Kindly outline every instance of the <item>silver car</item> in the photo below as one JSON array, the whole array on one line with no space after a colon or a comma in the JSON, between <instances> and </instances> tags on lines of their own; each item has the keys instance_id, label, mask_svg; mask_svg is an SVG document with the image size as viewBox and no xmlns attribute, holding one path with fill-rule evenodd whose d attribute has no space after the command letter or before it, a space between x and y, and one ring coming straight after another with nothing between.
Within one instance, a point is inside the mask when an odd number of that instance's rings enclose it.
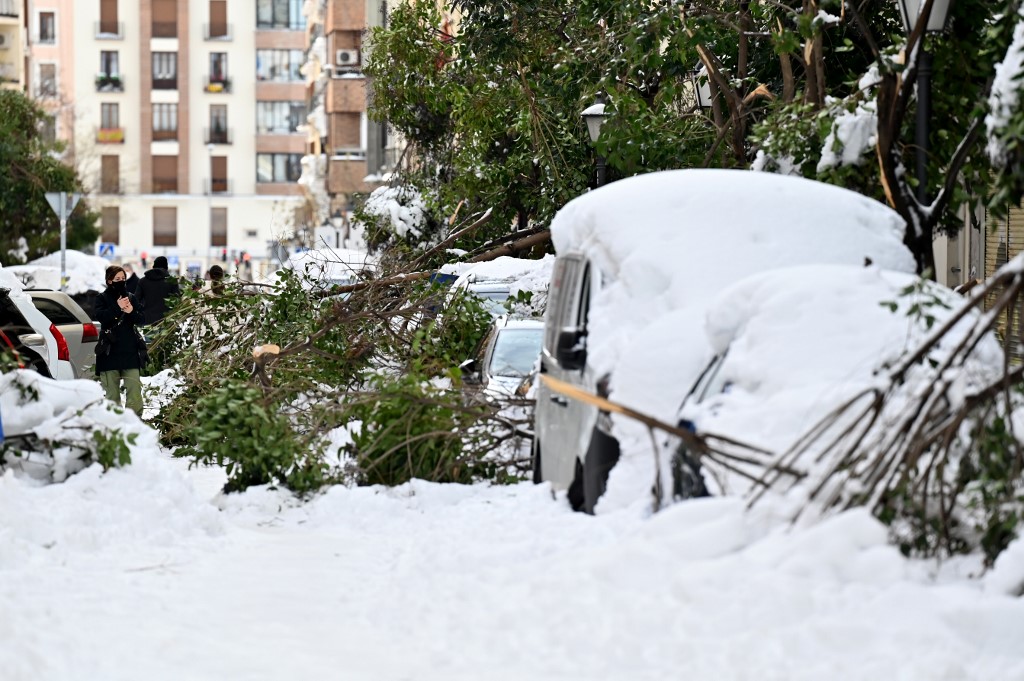
<instances>
[{"instance_id":1,"label":"silver car","mask_svg":"<svg viewBox=\"0 0 1024 681\"><path fill-rule=\"evenodd\" d=\"M26 289L25 292L30 295L35 306L57 329L64 338L76 379L92 376L96 358L96 347L99 337L100 324L91 320L79 304L66 293L59 291L39 289Z\"/></svg>"}]
</instances>

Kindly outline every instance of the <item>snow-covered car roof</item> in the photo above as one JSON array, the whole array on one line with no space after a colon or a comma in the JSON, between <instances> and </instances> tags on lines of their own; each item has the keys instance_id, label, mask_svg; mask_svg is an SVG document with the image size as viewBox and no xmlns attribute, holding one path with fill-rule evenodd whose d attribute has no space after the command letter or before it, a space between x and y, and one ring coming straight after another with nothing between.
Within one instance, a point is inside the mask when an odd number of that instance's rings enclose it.
<instances>
[{"instance_id":1,"label":"snow-covered car roof","mask_svg":"<svg viewBox=\"0 0 1024 681\"><path fill-rule=\"evenodd\" d=\"M68 249L65 256L65 267L68 280L65 292L71 296L92 291L102 291L106 288L105 277L105 270L111 263L103 258ZM10 266L4 268L17 277L29 288L42 288L60 290L60 252L55 252L32 261L24 265Z\"/></svg>"},{"instance_id":2,"label":"snow-covered car roof","mask_svg":"<svg viewBox=\"0 0 1024 681\"><path fill-rule=\"evenodd\" d=\"M683 417L694 422L699 430L722 434L778 453L786 450L815 423L867 388L884 385L886 368L921 344L932 326L941 324L965 304L965 300L944 286L903 273L848 266L820 265L777 270L752 276L725 290L708 309L706 332L716 353L723 356L715 382L729 389L683 409ZM989 384L1002 374L1003 353L995 336L990 334L980 342L955 383L958 393ZM971 313L957 324L931 358L937 360L975 326L979 314ZM899 389L913 395L934 375L928 366L911 372Z\"/></svg>"}]
</instances>

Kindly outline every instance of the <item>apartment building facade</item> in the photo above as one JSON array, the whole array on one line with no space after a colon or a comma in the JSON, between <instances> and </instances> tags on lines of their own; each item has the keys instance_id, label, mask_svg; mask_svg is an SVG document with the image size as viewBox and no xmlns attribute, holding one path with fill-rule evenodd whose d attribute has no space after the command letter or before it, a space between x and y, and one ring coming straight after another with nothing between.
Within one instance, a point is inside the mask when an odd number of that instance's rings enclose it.
<instances>
[{"instance_id":1,"label":"apartment building facade","mask_svg":"<svg viewBox=\"0 0 1024 681\"><path fill-rule=\"evenodd\" d=\"M22 0L0 0L0 88L22 90L25 83L25 57L26 53L25 22Z\"/></svg>"},{"instance_id":2,"label":"apartment building facade","mask_svg":"<svg viewBox=\"0 0 1024 681\"><path fill-rule=\"evenodd\" d=\"M179 270L200 273L213 261L243 259L253 264L253 274L269 268L270 243L289 239L306 200L297 184L307 138L299 130L307 115L306 85L299 71L305 57L307 35L302 0L29 0L30 70L28 93L54 114L56 136L69 142L69 160L75 163L101 217L102 243L111 245L116 261L133 261L165 254ZM52 14L55 31L44 32Z\"/></svg>"}]
</instances>

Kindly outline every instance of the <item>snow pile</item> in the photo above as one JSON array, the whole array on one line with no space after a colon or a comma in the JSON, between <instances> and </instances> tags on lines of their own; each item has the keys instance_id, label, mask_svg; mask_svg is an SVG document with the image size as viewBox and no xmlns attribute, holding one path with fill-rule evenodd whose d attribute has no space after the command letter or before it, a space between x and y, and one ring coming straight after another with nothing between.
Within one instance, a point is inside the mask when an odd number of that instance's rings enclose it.
<instances>
[{"instance_id":1,"label":"snow pile","mask_svg":"<svg viewBox=\"0 0 1024 681\"><path fill-rule=\"evenodd\" d=\"M66 250L65 265L68 282L65 291L70 295L76 295L92 291L103 291L105 287L105 270L111 263L103 258L72 250ZM61 253L57 252L42 257L23 265L4 268L20 279L26 288L60 289L61 265Z\"/></svg>"},{"instance_id":2,"label":"snow pile","mask_svg":"<svg viewBox=\"0 0 1024 681\"><path fill-rule=\"evenodd\" d=\"M522 317L541 316L546 308L548 288L555 259L551 254L537 260L526 259L502 256L491 261L476 263L452 263L442 266L439 271L441 274L458 276L452 285L452 291L465 288L474 283L501 284L509 284L509 297L514 299L524 292L532 294L527 303L517 304L512 311L514 315Z\"/></svg>"},{"instance_id":3,"label":"snow pile","mask_svg":"<svg viewBox=\"0 0 1024 681\"><path fill-rule=\"evenodd\" d=\"M854 192L801 178L743 171L685 170L654 173L618 181L569 202L552 221L552 237L558 253L585 252L604 280L601 290L594 296L588 323L588 358L595 380L610 372L612 399L671 423L685 395L712 355L703 327L706 308L719 291L748 275L767 270L808 263L864 264L867 259L886 269L913 272L915 263L902 241L904 223L897 214L881 204ZM619 505L644 497L654 477L649 435L624 419L615 418L615 430L622 438L623 458L612 472L607 497ZM625 472L627 460L644 461L631 475Z\"/></svg>"},{"instance_id":4,"label":"snow pile","mask_svg":"<svg viewBox=\"0 0 1024 681\"><path fill-rule=\"evenodd\" d=\"M364 251L346 249L323 248L307 250L291 255L284 267L305 274L316 280L336 284L352 284L361 272L375 269L377 265L375 258ZM271 273L267 278L272 284L277 282L275 273Z\"/></svg>"},{"instance_id":5,"label":"snow pile","mask_svg":"<svg viewBox=\"0 0 1024 681\"><path fill-rule=\"evenodd\" d=\"M832 127L823 144L822 152L817 167L817 172L821 173L828 169L843 165L859 165L865 153L876 145L877 118L877 101L873 99L866 102L858 102L853 111L840 111L833 121Z\"/></svg>"}]
</instances>

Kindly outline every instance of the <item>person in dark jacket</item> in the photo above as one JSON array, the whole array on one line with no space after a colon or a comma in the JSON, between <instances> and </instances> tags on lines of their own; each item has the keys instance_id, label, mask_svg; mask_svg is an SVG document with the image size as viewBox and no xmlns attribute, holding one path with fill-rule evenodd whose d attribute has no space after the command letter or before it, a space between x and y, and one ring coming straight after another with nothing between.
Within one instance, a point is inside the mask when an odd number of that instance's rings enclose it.
<instances>
[{"instance_id":1,"label":"person in dark jacket","mask_svg":"<svg viewBox=\"0 0 1024 681\"><path fill-rule=\"evenodd\" d=\"M137 294L138 285L140 280L137 274L133 270L132 266L129 264L123 264L122 267L126 276L126 289L128 293Z\"/></svg>"},{"instance_id":2,"label":"person in dark jacket","mask_svg":"<svg viewBox=\"0 0 1024 681\"><path fill-rule=\"evenodd\" d=\"M176 278L169 275L167 258L159 255L154 261L154 268L146 271L138 286L137 294L143 305L145 312L145 324L149 325L159 321L165 316L167 309L167 300L173 296L180 296L181 292L179 284Z\"/></svg>"},{"instance_id":3,"label":"person in dark jacket","mask_svg":"<svg viewBox=\"0 0 1024 681\"><path fill-rule=\"evenodd\" d=\"M107 353L96 352L96 371L108 399L121 405L121 384L123 380L126 394L124 405L141 416L143 407L141 375L142 363L136 328L144 320L143 305L133 294L127 292L124 271L120 266L113 265L106 268L105 277L107 288L96 298L95 317L101 324L102 334L108 329L113 329L113 340Z\"/></svg>"}]
</instances>

